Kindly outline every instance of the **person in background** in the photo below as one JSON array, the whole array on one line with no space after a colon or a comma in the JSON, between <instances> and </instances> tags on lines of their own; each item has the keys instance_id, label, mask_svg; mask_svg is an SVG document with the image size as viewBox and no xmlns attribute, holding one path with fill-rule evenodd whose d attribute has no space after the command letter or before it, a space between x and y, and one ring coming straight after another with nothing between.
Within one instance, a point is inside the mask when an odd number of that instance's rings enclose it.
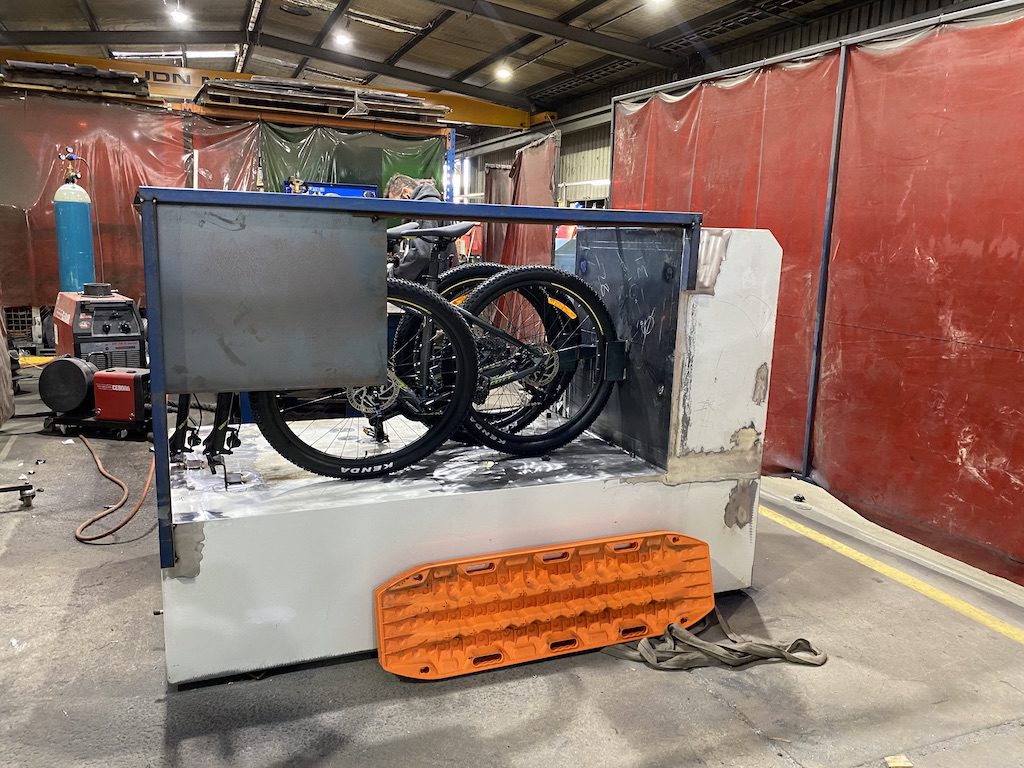
<instances>
[{"instance_id":1,"label":"person in background","mask_svg":"<svg viewBox=\"0 0 1024 768\"><path fill-rule=\"evenodd\" d=\"M433 244L422 238L408 238L408 245L393 272L394 277L423 283L428 267ZM432 180L417 180L402 174L396 174L389 179L385 189L385 197L389 199L400 199L418 201L443 202L443 198ZM455 265L455 245L449 245L447 251L442 254L440 268L441 272ZM448 223L435 220L419 220L420 228L442 226Z\"/></svg>"}]
</instances>

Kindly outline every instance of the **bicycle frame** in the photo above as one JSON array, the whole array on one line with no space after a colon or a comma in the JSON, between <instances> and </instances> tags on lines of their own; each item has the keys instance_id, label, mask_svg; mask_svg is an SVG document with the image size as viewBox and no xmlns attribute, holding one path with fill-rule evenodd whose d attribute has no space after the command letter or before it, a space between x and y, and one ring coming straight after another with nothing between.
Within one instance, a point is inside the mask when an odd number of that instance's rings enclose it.
<instances>
[{"instance_id":1,"label":"bicycle frame","mask_svg":"<svg viewBox=\"0 0 1024 768\"><path fill-rule=\"evenodd\" d=\"M432 243L425 284L428 289L436 292L439 284L440 264L441 255L455 239L429 236L422 239ZM523 351L528 351L530 346L503 330L465 310L460 305L451 305L470 326L479 328L489 334L494 335ZM500 386L527 378L535 373L543 366L544 357L533 354L533 366L502 378L488 380L489 387ZM431 356L433 331L429 320L421 332L421 385L426 385L427 364ZM417 237L416 230L412 230L399 236L403 238ZM486 379L486 369L480 372Z\"/></svg>"}]
</instances>

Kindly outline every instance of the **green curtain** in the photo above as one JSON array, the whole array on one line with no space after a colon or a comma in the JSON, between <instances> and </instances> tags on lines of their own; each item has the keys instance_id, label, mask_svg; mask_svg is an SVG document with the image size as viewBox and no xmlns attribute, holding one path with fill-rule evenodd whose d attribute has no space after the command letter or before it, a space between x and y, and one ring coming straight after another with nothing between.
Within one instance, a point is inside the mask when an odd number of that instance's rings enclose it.
<instances>
[{"instance_id":1,"label":"green curtain","mask_svg":"<svg viewBox=\"0 0 1024 768\"><path fill-rule=\"evenodd\" d=\"M445 145L442 137L402 138L367 132L348 133L329 127L290 127L262 122L260 130L260 139L265 189L269 191L281 191L283 182L290 176L296 175L307 181L376 185L381 193L388 179L395 173L402 173L418 179L433 179L438 189L442 188L442 172L445 155Z\"/></svg>"}]
</instances>

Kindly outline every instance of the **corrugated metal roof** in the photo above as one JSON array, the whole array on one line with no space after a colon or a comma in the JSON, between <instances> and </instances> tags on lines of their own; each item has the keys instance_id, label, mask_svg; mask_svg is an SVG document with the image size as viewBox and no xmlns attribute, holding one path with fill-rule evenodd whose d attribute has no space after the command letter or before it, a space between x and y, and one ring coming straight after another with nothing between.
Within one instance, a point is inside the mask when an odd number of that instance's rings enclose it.
<instances>
[{"instance_id":1,"label":"corrugated metal roof","mask_svg":"<svg viewBox=\"0 0 1024 768\"><path fill-rule=\"evenodd\" d=\"M495 0L467 3L456 0L257 0L180 0L192 19L176 27L168 12L177 5L131 0L8 0L0 6L0 41L17 44L17 33L38 32L55 41L51 46L31 39L31 48L73 51L102 56L119 47L117 33L125 30L163 36L163 42L173 41L175 29L184 35L212 32L230 46L249 41L248 71L279 76L291 75L309 52L301 47L320 44L332 61L318 60L309 79L328 73L414 90L437 85L429 76L447 79L449 90L473 93L471 86L487 88L483 95L499 102L506 93L528 96L539 107L559 106L584 94L647 78L669 80L704 69L793 48L950 4L953 0L884 0L855 4L841 0L761 0L757 3L720 0L686 0L651 2L644 0ZM143 52L146 39L135 36L121 47ZM651 61L668 53L678 56L677 68ZM514 72L506 83L496 78L503 64ZM217 48L196 43L185 48L199 52ZM234 62L227 58L215 60L216 65L234 69ZM502 18L512 12L526 12L525 18ZM350 39L338 42L336 33L344 32ZM563 26L552 29L545 25L553 20ZM597 36L574 41L583 33ZM697 48L705 54L694 60Z\"/></svg>"}]
</instances>

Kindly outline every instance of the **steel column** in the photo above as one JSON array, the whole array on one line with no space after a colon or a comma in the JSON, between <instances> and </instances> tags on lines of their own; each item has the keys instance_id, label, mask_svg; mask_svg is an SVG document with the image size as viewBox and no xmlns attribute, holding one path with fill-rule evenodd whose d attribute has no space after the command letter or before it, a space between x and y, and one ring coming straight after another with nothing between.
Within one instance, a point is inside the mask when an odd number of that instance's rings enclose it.
<instances>
[{"instance_id":1,"label":"steel column","mask_svg":"<svg viewBox=\"0 0 1024 768\"><path fill-rule=\"evenodd\" d=\"M446 163L448 171L448 180L445 191L445 200L449 202L454 202L454 185L455 163L455 149L456 133L455 129L451 129L448 138L448 144L446 156Z\"/></svg>"},{"instance_id":2,"label":"steel column","mask_svg":"<svg viewBox=\"0 0 1024 768\"><path fill-rule=\"evenodd\" d=\"M843 44L839 53L839 70L836 91L836 97L824 222L815 323L805 424L801 477L806 479L810 476L812 457L813 430L820 376L821 358L828 288L828 281L835 210L835 202L838 178L838 165L841 147L842 128L846 97L849 47Z\"/></svg>"},{"instance_id":3,"label":"steel column","mask_svg":"<svg viewBox=\"0 0 1024 768\"><path fill-rule=\"evenodd\" d=\"M157 252L156 200L149 198L141 200L144 265L148 329L147 333L150 357L151 394L157 510L158 536L161 568L174 567L176 560L172 533L173 527L171 508L166 393L163 363L163 349L160 294L158 279L159 271L155 260Z\"/></svg>"}]
</instances>

